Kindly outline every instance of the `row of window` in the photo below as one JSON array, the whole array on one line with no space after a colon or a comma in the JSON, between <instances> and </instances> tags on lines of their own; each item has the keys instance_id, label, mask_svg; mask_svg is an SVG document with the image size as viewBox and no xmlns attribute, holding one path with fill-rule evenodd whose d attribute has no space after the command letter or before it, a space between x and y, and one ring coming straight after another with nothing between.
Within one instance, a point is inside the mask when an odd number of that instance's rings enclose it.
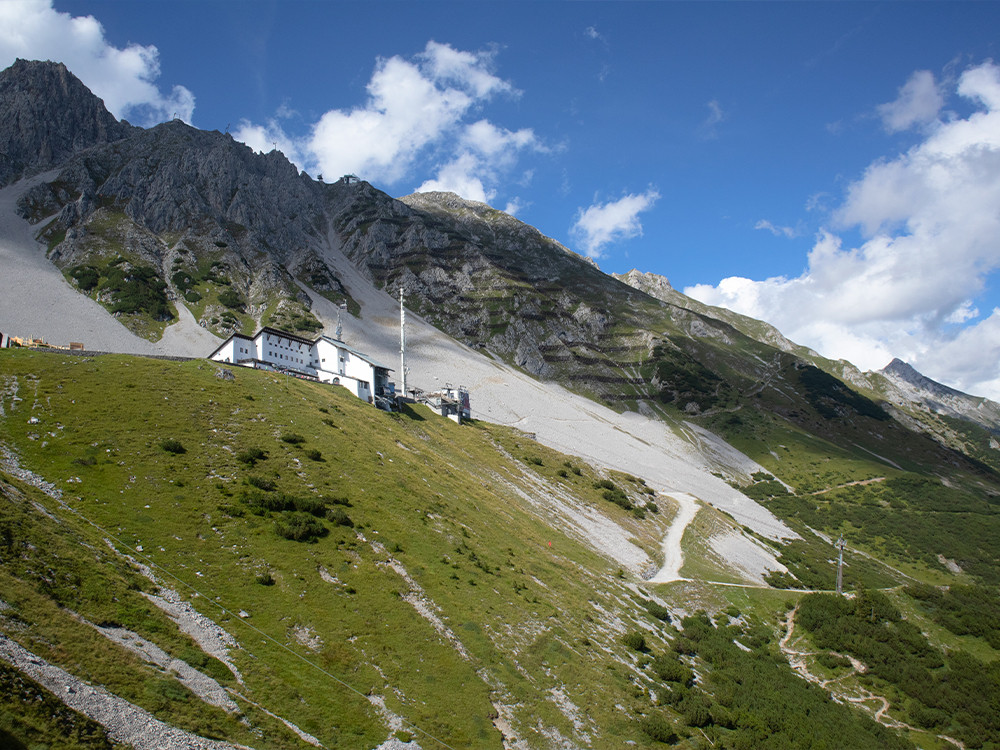
<instances>
[{"instance_id":1,"label":"row of window","mask_svg":"<svg viewBox=\"0 0 1000 750\"><path fill-rule=\"evenodd\" d=\"M301 364L306 363L300 358L294 357L271 351L269 354L271 357L275 357L289 361L295 362Z\"/></svg>"},{"instance_id":2,"label":"row of window","mask_svg":"<svg viewBox=\"0 0 1000 750\"><path fill-rule=\"evenodd\" d=\"M281 359L302 364L307 364L306 360L288 355L285 355L279 352L269 351L268 353L270 357ZM240 346L238 349L240 354L249 354L253 352L250 348ZM340 362L344 363L348 355L346 355L339 357ZM320 362L325 363L327 358L323 357ZM283 348L287 349L289 347L281 347L279 344L278 349ZM314 362L310 364L317 364Z\"/></svg>"}]
</instances>

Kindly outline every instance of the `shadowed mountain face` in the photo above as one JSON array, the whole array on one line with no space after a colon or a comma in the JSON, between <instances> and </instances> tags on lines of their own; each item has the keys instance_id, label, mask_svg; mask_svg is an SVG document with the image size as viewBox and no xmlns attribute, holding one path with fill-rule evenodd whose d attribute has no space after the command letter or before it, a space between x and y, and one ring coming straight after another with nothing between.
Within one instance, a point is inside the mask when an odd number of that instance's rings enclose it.
<instances>
[{"instance_id":1,"label":"shadowed mountain face","mask_svg":"<svg viewBox=\"0 0 1000 750\"><path fill-rule=\"evenodd\" d=\"M18 60L0 75L0 99L4 106L4 115L0 120L0 188L26 175L54 167L81 150L122 139L133 130L127 123L120 123L105 109L104 104L61 64Z\"/></svg>"}]
</instances>

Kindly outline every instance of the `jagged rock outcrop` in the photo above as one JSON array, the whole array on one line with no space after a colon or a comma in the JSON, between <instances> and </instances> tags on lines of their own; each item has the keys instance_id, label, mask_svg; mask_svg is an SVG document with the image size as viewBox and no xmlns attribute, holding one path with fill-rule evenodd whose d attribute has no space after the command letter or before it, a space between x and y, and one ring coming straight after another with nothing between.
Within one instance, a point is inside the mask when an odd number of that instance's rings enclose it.
<instances>
[{"instance_id":1,"label":"jagged rock outcrop","mask_svg":"<svg viewBox=\"0 0 1000 750\"><path fill-rule=\"evenodd\" d=\"M129 267L151 267L174 298L191 294L190 288L204 281L219 295L228 287L237 295L222 298L230 304L199 298L201 323L221 334L244 327L245 315L261 322L309 325L309 296L298 287L297 279L339 302L345 298L343 287L318 254L328 232L328 206L346 186L320 184L302 173L277 151L261 156L224 134L198 130L176 120L146 130L116 121L93 94L61 64L21 61L0 75L0 96L7 114L2 126L8 156L0 161L0 174L11 180L55 167L55 176L34 185L19 198L20 215L39 226L39 237L50 245L50 258L68 273L90 266L100 272L102 264L122 257Z\"/></svg>"},{"instance_id":2,"label":"jagged rock outcrop","mask_svg":"<svg viewBox=\"0 0 1000 750\"><path fill-rule=\"evenodd\" d=\"M567 376L577 380L595 383L629 379L603 349L610 338L612 350L636 349L627 359L636 362L648 353L648 337L640 330L612 333L613 314L629 314L630 302L644 299L658 308L663 306L624 286L554 240L509 215L480 202L468 201L450 193L413 194L387 204L371 194L366 206L357 203L341 214L336 226L345 252L377 284L391 290L405 289L409 304L444 330L475 347L490 351L543 378Z\"/></svg>"},{"instance_id":3,"label":"jagged rock outcrop","mask_svg":"<svg viewBox=\"0 0 1000 750\"><path fill-rule=\"evenodd\" d=\"M0 188L26 176L40 172L62 163L71 156L95 145L104 144L123 138L133 130L128 123L117 121L105 108L102 100L96 97L61 63L27 61L19 59L9 68L0 73L0 99L3 103L3 116L0 123Z\"/></svg>"}]
</instances>

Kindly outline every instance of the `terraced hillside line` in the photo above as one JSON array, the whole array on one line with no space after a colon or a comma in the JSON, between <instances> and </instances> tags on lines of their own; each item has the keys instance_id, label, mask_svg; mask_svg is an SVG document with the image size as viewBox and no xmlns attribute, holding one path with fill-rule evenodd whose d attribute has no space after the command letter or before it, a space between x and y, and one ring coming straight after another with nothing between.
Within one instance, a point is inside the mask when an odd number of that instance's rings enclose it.
<instances>
[{"instance_id":1,"label":"terraced hillside line","mask_svg":"<svg viewBox=\"0 0 1000 750\"><path fill-rule=\"evenodd\" d=\"M101 688L89 684L30 652L5 635L0 634L0 657L50 691L69 707L102 725L113 740L131 745L136 750L235 750L239 748L247 750L247 746L207 739L170 725L158 719L147 711Z\"/></svg>"}]
</instances>

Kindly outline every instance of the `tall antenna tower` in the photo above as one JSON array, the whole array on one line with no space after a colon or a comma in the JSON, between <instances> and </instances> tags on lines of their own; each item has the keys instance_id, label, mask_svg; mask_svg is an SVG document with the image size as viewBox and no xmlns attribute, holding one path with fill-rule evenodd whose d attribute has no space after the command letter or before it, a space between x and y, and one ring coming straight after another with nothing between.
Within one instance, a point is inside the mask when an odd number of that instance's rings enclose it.
<instances>
[{"instance_id":1,"label":"tall antenna tower","mask_svg":"<svg viewBox=\"0 0 1000 750\"><path fill-rule=\"evenodd\" d=\"M407 390L406 387L406 380L407 370L405 356L405 319L404 296L404 290L400 286L399 298L400 296L400 371L402 396L405 398Z\"/></svg>"},{"instance_id":2,"label":"tall antenna tower","mask_svg":"<svg viewBox=\"0 0 1000 750\"><path fill-rule=\"evenodd\" d=\"M342 313L346 306L346 303L340 303L338 306L338 318L336 332L336 338L338 341L342 341Z\"/></svg>"},{"instance_id":3,"label":"tall antenna tower","mask_svg":"<svg viewBox=\"0 0 1000 750\"><path fill-rule=\"evenodd\" d=\"M843 593L843 553L845 545L843 535L841 535L837 543L839 553L836 586L836 592L838 595Z\"/></svg>"}]
</instances>

